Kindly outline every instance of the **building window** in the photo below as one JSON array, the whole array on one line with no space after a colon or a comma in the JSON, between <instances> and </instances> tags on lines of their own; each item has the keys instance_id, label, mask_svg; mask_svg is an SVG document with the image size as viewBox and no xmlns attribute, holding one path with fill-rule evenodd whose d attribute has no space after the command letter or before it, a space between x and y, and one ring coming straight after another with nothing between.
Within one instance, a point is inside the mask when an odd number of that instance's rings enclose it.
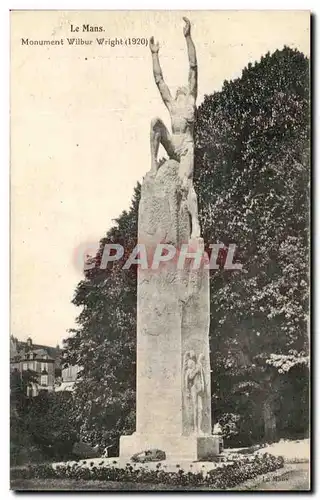
<instances>
[{"instance_id":1,"label":"building window","mask_svg":"<svg viewBox=\"0 0 320 500\"><path fill-rule=\"evenodd\" d=\"M48 375L46 374L42 375L41 375L40 379L40 383L43 387L44 386L48 385Z\"/></svg>"},{"instance_id":2,"label":"building window","mask_svg":"<svg viewBox=\"0 0 320 500\"><path fill-rule=\"evenodd\" d=\"M27 371L28 367L28 363L23 363L23 371Z\"/></svg>"},{"instance_id":3,"label":"building window","mask_svg":"<svg viewBox=\"0 0 320 500\"><path fill-rule=\"evenodd\" d=\"M48 371L48 363L43 363L42 361L41 366L41 371Z\"/></svg>"}]
</instances>

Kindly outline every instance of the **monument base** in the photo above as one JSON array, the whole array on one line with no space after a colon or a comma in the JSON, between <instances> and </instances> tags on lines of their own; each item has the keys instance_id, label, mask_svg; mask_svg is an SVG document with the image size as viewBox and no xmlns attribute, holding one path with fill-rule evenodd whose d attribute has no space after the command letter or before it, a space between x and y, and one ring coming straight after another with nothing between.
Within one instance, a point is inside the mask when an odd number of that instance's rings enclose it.
<instances>
[{"instance_id":1,"label":"monument base","mask_svg":"<svg viewBox=\"0 0 320 500\"><path fill-rule=\"evenodd\" d=\"M223 448L223 442L221 437L212 435L204 436L191 436L163 435L157 434L151 435L139 434L135 433L129 436L120 436L120 458L130 459L135 454L150 449L160 449L166 453L167 460L188 460L192 461L203 460L207 460L220 454Z\"/></svg>"}]
</instances>

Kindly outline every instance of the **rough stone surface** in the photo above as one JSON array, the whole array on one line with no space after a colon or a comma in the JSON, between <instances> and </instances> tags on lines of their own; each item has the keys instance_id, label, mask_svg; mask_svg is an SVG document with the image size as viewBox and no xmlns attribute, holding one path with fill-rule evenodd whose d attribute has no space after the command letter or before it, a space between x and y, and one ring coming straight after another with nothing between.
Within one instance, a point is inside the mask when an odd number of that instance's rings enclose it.
<instances>
[{"instance_id":1,"label":"rough stone surface","mask_svg":"<svg viewBox=\"0 0 320 500\"><path fill-rule=\"evenodd\" d=\"M179 165L175 160L169 160L155 173L148 173L143 180L139 214L138 242L146 245L149 265L147 269L138 269L137 321L137 413L136 432L131 436L122 436L120 442L120 456L127 457L148 447L163 449L169 458L200 459L219 453L219 440L211 434L211 403L209 341L209 270L205 268L206 257L202 238L190 242L190 221L186 203L182 198L177 173ZM200 269L192 270L194 259L187 260L180 270L176 258L160 264L158 269L149 269L158 242L173 244L179 257L182 244L188 244L192 253L198 252L202 257ZM200 367L198 375L194 376L196 367Z\"/></svg>"},{"instance_id":2,"label":"rough stone surface","mask_svg":"<svg viewBox=\"0 0 320 500\"><path fill-rule=\"evenodd\" d=\"M176 160L167 160L159 169L156 173L148 172L143 180L139 210L138 239L139 243L143 243L152 248L156 244L160 242L176 245L188 242L190 233L190 220L186 202L181 200L180 187L180 181L178 176L179 164Z\"/></svg>"}]
</instances>

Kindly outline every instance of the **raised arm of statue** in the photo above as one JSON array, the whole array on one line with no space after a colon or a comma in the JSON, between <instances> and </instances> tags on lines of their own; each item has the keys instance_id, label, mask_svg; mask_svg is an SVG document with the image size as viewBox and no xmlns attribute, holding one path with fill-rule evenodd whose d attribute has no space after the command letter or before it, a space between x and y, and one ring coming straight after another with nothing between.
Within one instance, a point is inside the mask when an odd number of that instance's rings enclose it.
<instances>
[{"instance_id":1,"label":"raised arm of statue","mask_svg":"<svg viewBox=\"0 0 320 500\"><path fill-rule=\"evenodd\" d=\"M197 77L198 79L197 70L197 63L195 46L191 37L191 24L189 20L185 17L183 17L184 22L185 20L185 25L183 29L183 32L186 39L187 47L189 62L189 76L188 81L190 94L194 97L195 101L197 98Z\"/></svg>"},{"instance_id":2,"label":"raised arm of statue","mask_svg":"<svg viewBox=\"0 0 320 500\"><path fill-rule=\"evenodd\" d=\"M151 37L149 43L150 48L152 56L153 70L154 79L164 103L170 111L172 101L172 97L169 89L167 85L164 81L158 55L159 49L159 43L154 41L154 37Z\"/></svg>"}]
</instances>

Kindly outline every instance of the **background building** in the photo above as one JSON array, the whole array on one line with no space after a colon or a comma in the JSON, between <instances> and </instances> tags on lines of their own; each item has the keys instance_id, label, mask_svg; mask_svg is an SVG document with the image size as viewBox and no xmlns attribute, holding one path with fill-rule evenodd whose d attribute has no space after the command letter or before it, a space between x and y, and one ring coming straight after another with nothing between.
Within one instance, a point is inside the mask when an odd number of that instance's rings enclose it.
<instances>
[{"instance_id":1,"label":"background building","mask_svg":"<svg viewBox=\"0 0 320 500\"><path fill-rule=\"evenodd\" d=\"M55 391L57 392L64 391L73 391L74 389L74 385L78 374L81 369L82 368L77 365L71 366L73 365L71 365L66 367L62 368L61 380L61 384L60 385L56 385Z\"/></svg>"},{"instance_id":2,"label":"background building","mask_svg":"<svg viewBox=\"0 0 320 500\"><path fill-rule=\"evenodd\" d=\"M10 341L10 369L13 371L19 371L21 374L29 370L34 377L34 380L29 388L30 395L34 396L38 394L40 390L54 391L56 379L61 378L61 350L58 345L56 347L34 344L29 336L26 342L22 342L11 336Z\"/></svg>"},{"instance_id":3,"label":"background building","mask_svg":"<svg viewBox=\"0 0 320 500\"><path fill-rule=\"evenodd\" d=\"M63 362L62 351L58 344L56 347L34 344L29 336L26 342L20 341L11 335L10 340L10 367L11 371L17 371L21 373L29 371L35 380L28 389L29 395L36 396L42 390L61 392L62 391L73 391L75 382L78 374L81 368L77 365L73 366L66 366Z\"/></svg>"}]
</instances>

